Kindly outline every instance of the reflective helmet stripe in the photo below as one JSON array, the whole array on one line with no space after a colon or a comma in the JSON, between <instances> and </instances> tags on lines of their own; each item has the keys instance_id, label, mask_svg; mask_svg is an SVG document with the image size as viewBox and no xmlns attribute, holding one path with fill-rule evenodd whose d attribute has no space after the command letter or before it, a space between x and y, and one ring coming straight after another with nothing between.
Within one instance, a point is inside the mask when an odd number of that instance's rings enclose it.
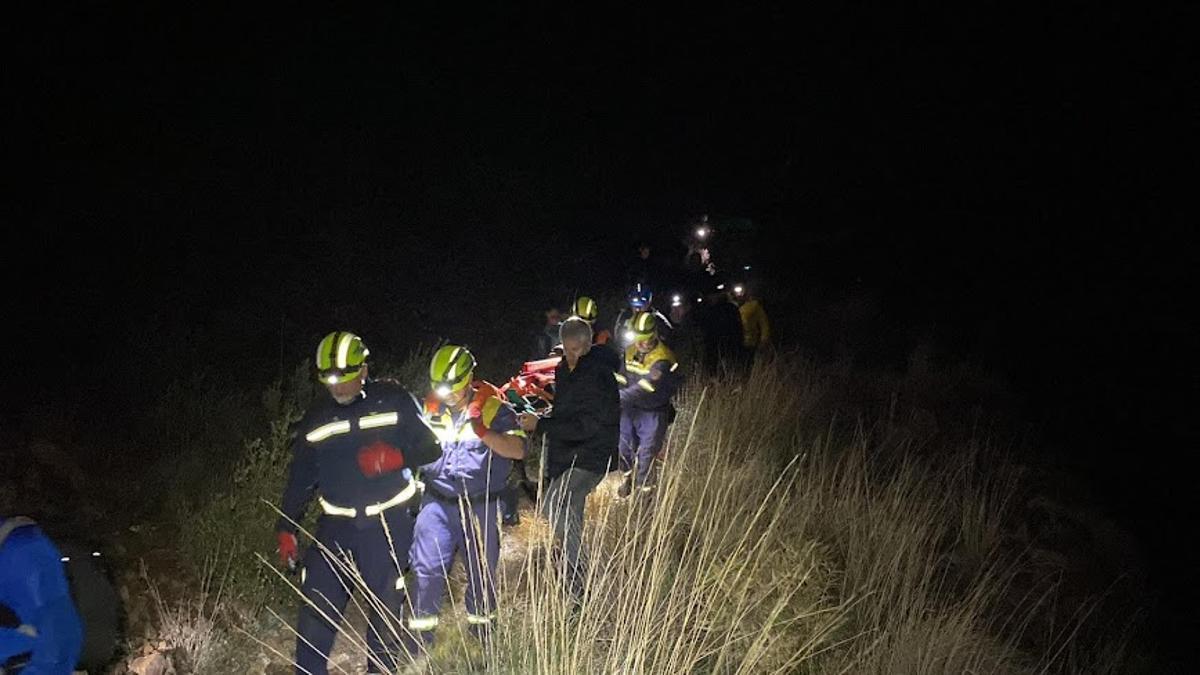
<instances>
[{"instance_id":1,"label":"reflective helmet stripe","mask_svg":"<svg viewBox=\"0 0 1200 675\"><path fill-rule=\"evenodd\" d=\"M338 342L336 360L336 368L347 368L347 359L349 354L349 350L355 336L350 333L343 333Z\"/></svg>"}]
</instances>

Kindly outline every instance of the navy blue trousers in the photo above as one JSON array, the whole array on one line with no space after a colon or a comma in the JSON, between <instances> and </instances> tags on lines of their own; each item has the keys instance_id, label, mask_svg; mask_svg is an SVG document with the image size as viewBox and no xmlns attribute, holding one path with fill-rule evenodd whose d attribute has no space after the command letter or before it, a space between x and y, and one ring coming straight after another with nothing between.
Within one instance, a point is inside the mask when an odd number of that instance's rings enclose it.
<instances>
[{"instance_id":1,"label":"navy blue trousers","mask_svg":"<svg viewBox=\"0 0 1200 675\"><path fill-rule=\"evenodd\" d=\"M621 470L625 472L636 471L634 485L639 487L645 485L653 461L660 451L669 425L670 412L666 410L659 411L655 410L621 409L619 446Z\"/></svg>"},{"instance_id":2,"label":"navy blue trousers","mask_svg":"<svg viewBox=\"0 0 1200 675\"><path fill-rule=\"evenodd\" d=\"M296 653L297 673L307 672L317 675L328 674L327 659L338 631L332 622L340 622L351 593L364 584L378 601L367 601L364 606L370 607L370 628L365 640L373 657L368 661L367 673L392 672L405 660L398 654L411 647L411 641L406 639L403 618L405 591L403 573L412 541L414 519L402 504L384 512L387 532L380 518L321 516L315 537L339 560L353 567L361 577L360 583L341 565L334 563L314 544L304 555L301 587L305 596L315 607L306 602L301 608L297 630L299 636Z\"/></svg>"}]
</instances>

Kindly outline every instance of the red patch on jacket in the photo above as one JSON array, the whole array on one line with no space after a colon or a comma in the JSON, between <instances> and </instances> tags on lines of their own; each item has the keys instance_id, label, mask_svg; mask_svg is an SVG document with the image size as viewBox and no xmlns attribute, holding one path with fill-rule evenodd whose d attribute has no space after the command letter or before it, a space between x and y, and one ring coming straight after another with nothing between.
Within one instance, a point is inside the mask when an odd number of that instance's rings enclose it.
<instances>
[{"instance_id":1,"label":"red patch on jacket","mask_svg":"<svg viewBox=\"0 0 1200 675\"><path fill-rule=\"evenodd\" d=\"M357 457L359 467L364 476L374 477L400 470L404 467L404 457L402 452L393 446L382 441L376 441L359 450Z\"/></svg>"}]
</instances>

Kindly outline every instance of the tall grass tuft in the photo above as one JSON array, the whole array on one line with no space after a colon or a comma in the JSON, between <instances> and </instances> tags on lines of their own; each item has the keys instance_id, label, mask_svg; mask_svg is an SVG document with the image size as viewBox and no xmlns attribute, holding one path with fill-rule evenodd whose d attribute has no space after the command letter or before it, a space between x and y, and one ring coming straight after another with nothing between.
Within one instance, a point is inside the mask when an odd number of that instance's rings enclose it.
<instances>
[{"instance_id":1,"label":"tall grass tuft","mask_svg":"<svg viewBox=\"0 0 1200 675\"><path fill-rule=\"evenodd\" d=\"M506 541L501 563L499 623L484 644L469 636L461 616L461 580L451 586L436 647L425 667L430 672L573 673L951 673L1092 672L1117 666L1082 660L1074 640L1083 607L1056 608L1053 580L1038 576L1015 538L1013 501L1022 482L1000 445L985 439L921 435L895 405L878 412L851 410L834 416L832 402L843 400L820 370L793 355L756 365L749 377L691 381L678 400L680 414L668 438L659 484L651 496L617 500L613 476L590 497L584 534L587 563L583 596L575 597L564 582L567 575L544 527L522 525L518 541ZM1046 612L1060 612L1049 624L1064 627L1049 639L1027 640L1032 625L1043 625ZM1128 626L1117 624L1106 654L1119 660ZM361 649L364 636L346 635L344 641ZM396 634L405 630L393 616Z\"/></svg>"}]
</instances>

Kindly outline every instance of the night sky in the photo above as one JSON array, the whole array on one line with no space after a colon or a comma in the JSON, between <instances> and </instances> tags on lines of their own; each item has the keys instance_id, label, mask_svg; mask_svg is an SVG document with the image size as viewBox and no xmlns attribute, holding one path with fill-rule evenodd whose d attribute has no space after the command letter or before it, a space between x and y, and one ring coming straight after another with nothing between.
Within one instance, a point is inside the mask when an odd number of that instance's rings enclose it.
<instances>
[{"instance_id":1,"label":"night sky","mask_svg":"<svg viewBox=\"0 0 1200 675\"><path fill-rule=\"evenodd\" d=\"M393 343L395 352L454 331L453 315L472 325L499 311L535 312L560 289L614 281L641 237L666 250L689 218L705 213L743 216L760 224L758 252L775 278L800 269L800 283L835 293L858 285L876 295L897 326L932 331L944 353L1001 371L1024 400L1047 446L1098 482L1112 511L1135 522L1153 547L1184 530L1188 484L1178 469L1196 447L1194 300L1183 296L1197 258L1176 188L1199 167L1182 142L1197 132L1196 87L1177 27L1196 18L1183 10L1068 3L1036 15L988 1L961 13L829 3L809 12L744 9L721 14L628 7L519 11L503 6L436 17L405 8L246 13L153 6L125 11L89 2L11 21L5 43L5 276L10 324L4 358L4 421L11 430L32 411L62 405L86 428L117 430L169 380L203 368L259 386L304 357L319 334L346 320ZM446 293L473 274L487 281L476 296ZM435 299L446 311L413 309Z\"/></svg>"}]
</instances>

